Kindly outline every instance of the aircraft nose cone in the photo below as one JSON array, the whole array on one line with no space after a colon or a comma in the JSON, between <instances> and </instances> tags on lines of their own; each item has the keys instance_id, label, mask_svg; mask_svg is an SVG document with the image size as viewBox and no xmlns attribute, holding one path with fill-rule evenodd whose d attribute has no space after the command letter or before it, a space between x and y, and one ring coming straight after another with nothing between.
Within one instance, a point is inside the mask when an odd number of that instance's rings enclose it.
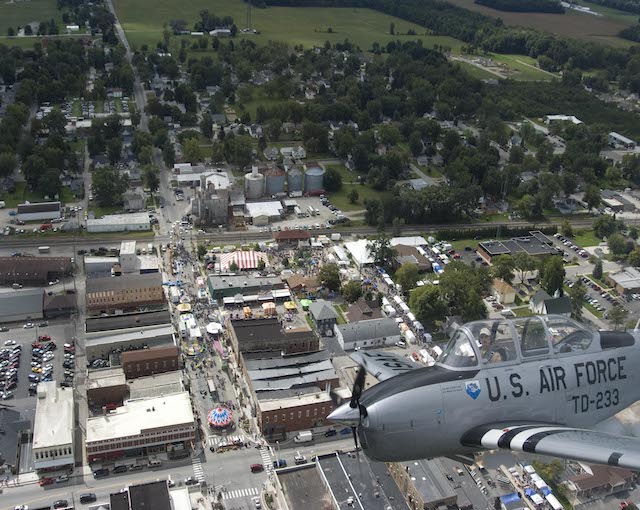
<instances>
[{"instance_id":1,"label":"aircraft nose cone","mask_svg":"<svg viewBox=\"0 0 640 510\"><path fill-rule=\"evenodd\" d=\"M332 412L327 418L331 421L342 424L350 426L358 426L360 421L360 412L358 408L351 408L349 404L344 404Z\"/></svg>"}]
</instances>

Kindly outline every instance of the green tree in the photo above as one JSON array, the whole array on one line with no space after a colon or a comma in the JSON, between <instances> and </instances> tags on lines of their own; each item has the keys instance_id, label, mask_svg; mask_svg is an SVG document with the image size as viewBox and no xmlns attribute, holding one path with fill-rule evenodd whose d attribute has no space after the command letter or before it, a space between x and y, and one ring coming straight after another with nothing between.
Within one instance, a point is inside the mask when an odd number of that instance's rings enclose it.
<instances>
[{"instance_id":1,"label":"green tree","mask_svg":"<svg viewBox=\"0 0 640 510\"><path fill-rule=\"evenodd\" d=\"M92 181L94 189L94 195L96 200L99 205L104 206L120 205L123 201L122 196L128 187L128 177L110 166L105 166L94 171Z\"/></svg>"},{"instance_id":2,"label":"green tree","mask_svg":"<svg viewBox=\"0 0 640 510\"><path fill-rule=\"evenodd\" d=\"M582 317L582 310L583 302L586 291L586 287L578 280L571 288L569 292L569 296L571 300L572 308L572 316L579 321Z\"/></svg>"},{"instance_id":3,"label":"green tree","mask_svg":"<svg viewBox=\"0 0 640 510\"><path fill-rule=\"evenodd\" d=\"M360 283L353 281L349 281L342 286L341 293L344 299L349 303L353 303L359 299L362 295L362 287Z\"/></svg>"},{"instance_id":4,"label":"green tree","mask_svg":"<svg viewBox=\"0 0 640 510\"><path fill-rule=\"evenodd\" d=\"M531 271L535 271L538 266L537 260L526 252L522 251L517 253L513 256L514 268L518 273L520 277L520 284L524 283L525 274Z\"/></svg>"},{"instance_id":5,"label":"green tree","mask_svg":"<svg viewBox=\"0 0 640 510\"><path fill-rule=\"evenodd\" d=\"M264 151L267 147L267 142L264 136L260 136L258 139L258 149L260 153L264 152Z\"/></svg>"},{"instance_id":6,"label":"green tree","mask_svg":"<svg viewBox=\"0 0 640 510\"><path fill-rule=\"evenodd\" d=\"M116 138L112 138L109 142L107 146L107 153L109 161L112 166L116 165L120 160L121 156L122 146L122 142L121 138L117 137Z\"/></svg>"},{"instance_id":7,"label":"green tree","mask_svg":"<svg viewBox=\"0 0 640 510\"><path fill-rule=\"evenodd\" d=\"M629 233L629 237L635 241L639 238L638 228L634 226L630 228Z\"/></svg>"},{"instance_id":8,"label":"green tree","mask_svg":"<svg viewBox=\"0 0 640 510\"><path fill-rule=\"evenodd\" d=\"M201 260L203 259L207 251L206 245L201 243L197 245L197 257Z\"/></svg>"},{"instance_id":9,"label":"green tree","mask_svg":"<svg viewBox=\"0 0 640 510\"><path fill-rule=\"evenodd\" d=\"M409 305L415 316L423 325L426 329L431 330L435 329L436 322L444 320L447 313L447 306L445 302L442 298L438 286L434 285L425 285L410 292Z\"/></svg>"},{"instance_id":10,"label":"green tree","mask_svg":"<svg viewBox=\"0 0 640 510\"><path fill-rule=\"evenodd\" d=\"M0 177L6 177L11 175L15 169L17 165L17 160L15 155L9 152L4 152L0 154Z\"/></svg>"},{"instance_id":11,"label":"green tree","mask_svg":"<svg viewBox=\"0 0 640 510\"><path fill-rule=\"evenodd\" d=\"M532 465L536 471L543 479L552 483L558 482L560 476L564 470L562 463L559 460L555 460L549 463L545 463L540 461L533 461Z\"/></svg>"},{"instance_id":12,"label":"green tree","mask_svg":"<svg viewBox=\"0 0 640 510\"><path fill-rule=\"evenodd\" d=\"M332 167L330 167L325 173L323 179L323 185L326 191L331 192L335 192L339 191L342 187L342 176L338 170Z\"/></svg>"},{"instance_id":13,"label":"green tree","mask_svg":"<svg viewBox=\"0 0 640 510\"><path fill-rule=\"evenodd\" d=\"M563 260L558 256L551 256L543 263L542 270L541 286L548 294L552 296L558 291L560 296L563 294L563 283L565 276L565 270L563 264Z\"/></svg>"},{"instance_id":14,"label":"green tree","mask_svg":"<svg viewBox=\"0 0 640 510\"><path fill-rule=\"evenodd\" d=\"M53 197L59 194L62 189L62 184L59 171L55 169L49 169L39 176L38 183L38 189L43 191L46 196Z\"/></svg>"},{"instance_id":15,"label":"green tree","mask_svg":"<svg viewBox=\"0 0 640 510\"><path fill-rule=\"evenodd\" d=\"M626 254L627 244L624 238L621 234L615 233L608 237L607 242L609 248L612 253L617 256L620 256Z\"/></svg>"},{"instance_id":16,"label":"green tree","mask_svg":"<svg viewBox=\"0 0 640 510\"><path fill-rule=\"evenodd\" d=\"M467 265L460 261L454 261L447 265L447 270L441 275L439 287L442 297L449 306L449 313L453 315L461 315L464 321L481 319L487 317L487 311L482 296L488 292L491 281L491 276L489 270L483 266L473 267Z\"/></svg>"},{"instance_id":17,"label":"green tree","mask_svg":"<svg viewBox=\"0 0 640 510\"><path fill-rule=\"evenodd\" d=\"M264 131L270 141L274 142L279 140L282 128L282 122L278 119L269 119L264 125Z\"/></svg>"},{"instance_id":18,"label":"green tree","mask_svg":"<svg viewBox=\"0 0 640 510\"><path fill-rule=\"evenodd\" d=\"M318 274L318 279L319 283L328 289L334 291L338 290L340 287L340 271L338 265L333 263L322 265Z\"/></svg>"},{"instance_id":19,"label":"green tree","mask_svg":"<svg viewBox=\"0 0 640 510\"><path fill-rule=\"evenodd\" d=\"M603 276L603 265L602 260L598 259L595 263L593 271L593 277L598 280L602 280Z\"/></svg>"},{"instance_id":20,"label":"green tree","mask_svg":"<svg viewBox=\"0 0 640 510\"><path fill-rule=\"evenodd\" d=\"M233 260L229 266L229 271L233 272L237 272L239 268L237 263L234 261Z\"/></svg>"},{"instance_id":21,"label":"green tree","mask_svg":"<svg viewBox=\"0 0 640 510\"><path fill-rule=\"evenodd\" d=\"M211 140L213 136L213 121L211 115L207 112L205 112L202 117L200 124L200 128L202 133L207 139Z\"/></svg>"},{"instance_id":22,"label":"green tree","mask_svg":"<svg viewBox=\"0 0 640 510\"><path fill-rule=\"evenodd\" d=\"M510 284L512 283L514 276L514 272L516 267L514 259L511 255L500 255L493 258L491 262L492 266L491 274L495 278L501 279Z\"/></svg>"},{"instance_id":23,"label":"green tree","mask_svg":"<svg viewBox=\"0 0 640 510\"><path fill-rule=\"evenodd\" d=\"M384 235L379 235L378 237L368 243L367 247L369 254L373 257L375 265L383 267L391 267L393 260L397 253L395 249L390 245L390 241L388 237Z\"/></svg>"},{"instance_id":24,"label":"green tree","mask_svg":"<svg viewBox=\"0 0 640 510\"><path fill-rule=\"evenodd\" d=\"M413 156L416 157L422 153L423 149L423 144L421 135L418 131L414 131L409 138L409 148Z\"/></svg>"},{"instance_id":25,"label":"green tree","mask_svg":"<svg viewBox=\"0 0 640 510\"><path fill-rule=\"evenodd\" d=\"M402 287L402 291L406 293L415 288L418 281L420 277L418 267L416 264L407 262L403 264L396 272L395 276L396 278L396 282Z\"/></svg>"},{"instance_id":26,"label":"green tree","mask_svg":"<svg viewBox=\"0 0 640 510\"><path fill-rule=\"evenodd\" d=\"M183 148L184 160L193 164L198 163L202 161L202 154L200 148L199 142L197 138L190 138L185 141Z\"/></svg>"},{"instance_id":27,"label":"green tree","mask_svg":"<svg viewBox=\"0 0 640 510\"><path fill-rule=\"evenodd\" d=\"M349 204L353 204L357 203L359 199L359 195L357 190L353 187L348 194Z\"/></svg>"},{"instance_id":28,"label":"green tree","mask_svg":"<svg viewBox=\"0 0 640 510\"><path fill-rule=\"evenodd\" d=\"M640 248L635 248L634 250L630 252L627 258L627 261L631 266L636 267L640 267Z\"/></svg>"},{"instance_id":29,"label":"green tree","mask_svg":"<svg viewBox=\"0 0 640 510\"><path fill-rule=\"evenodd\" d=\"M608 237L619 230L619 224L613 216L607 214L603 214L596 219L593 224L593 229L594 233L597 237L602 238Z\"/></svg>"},{"instance_id":30,"label":"green tree","mask_svg":"<svg viewBox=\"0 0 640 510\"><path fill-rule=\"evenodd\" d=\"M608 313L608 318L610 322L614 327L615 331L616 330L625 323L629 315L628 310L620 306L616 306L611 308L611 309Z\"/></svg>"},{"instance_id":31,"label":"green tree","mask_svg":"<svg viewBox=\"0 0 640 510\"><path fill-rule=\"evenodd\" d=\"M561 227L561 232L563 236L568 237L573 237L574 235L573 229L569 221L568 220L564 220Z\"/></svg>"},{"instance_id":32,"label":"green tree","mask_svg":"<svg viewBox=\"0 0 640 510\"><path fill-rule=\"evenodd\" d=\"M587 205L590 212L593 209L598 207L601 203L601 196L600 191L598 187L594 185L589 185L586 187L585 194L583 200Z\"/></svg>"},{"instance_id":33,"label":"green tree","mask_svg":"<svg viewBox=\"0 0 640 510\"><path fill-rule=\"evenodd\" d=\"M150 190L152 194L153 193L157 192L159 188L160 181L159 176L159 169L154 165L145 165L142 170L142 180L145 188Z\"/></svg>"}]
</instances>

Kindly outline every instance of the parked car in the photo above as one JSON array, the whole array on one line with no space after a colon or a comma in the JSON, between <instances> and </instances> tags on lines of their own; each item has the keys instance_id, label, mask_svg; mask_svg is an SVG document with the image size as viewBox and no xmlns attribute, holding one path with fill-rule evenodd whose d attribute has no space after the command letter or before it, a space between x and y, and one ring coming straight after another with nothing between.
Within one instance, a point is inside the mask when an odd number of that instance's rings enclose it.
<instances>
[{"instance_id":1,"label":"parked car","mask_svg":"<svg viewBox=\"0 0 640 510\"><path fill-rule=\"evenodd\" d=\"M100 478L108 475L109 473L109 469L105 468L101 468L103 469L98 469L93 472L94 479L95 478Z\"/></svg>"},{"instance_id":2,"label":"parked car","mask_svg":"<svg viewBox=\"0 0 640 510\"><path fill-rule=\"evenodd\" d=\"M56 500L58 501L54 501L53 506L54 509L62 508L66 508L68 505L68 501L66 500Z\"/></svg>"},{"instance_id":3,"label":"parked car","mask_svg":"<svg viewBox=\"0 0 640 510\"><path fill-rule=\"evenodd\" d=\"M276 468L282 468L287 467L287 463L285 459L281 459L273 461L273 467Z\"/></svg>"}]
</instances>

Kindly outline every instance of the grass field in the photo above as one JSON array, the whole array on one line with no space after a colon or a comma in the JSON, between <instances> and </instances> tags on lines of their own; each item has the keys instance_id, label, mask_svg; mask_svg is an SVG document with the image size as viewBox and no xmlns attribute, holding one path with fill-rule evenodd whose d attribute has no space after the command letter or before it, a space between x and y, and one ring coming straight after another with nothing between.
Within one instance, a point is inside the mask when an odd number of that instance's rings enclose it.
<instances>
[{"instance_id":1,"label":"grass field","mask_svg":"<svg viewBox=\"0 0 640 510\"><path fill-rule=\"evenodd\" d=\"M601 11L606 16L598 17L569 10L564 14L507 12L495 10L485 6L475 4L473 0L448 0L452 4L496 18L500 18L507 26L522 26L573 38L600 42L617 46L629 46L628 42L617 37L617 33L622 29L634 23L638 16L627 16L621 15L621 11L607 10L612 12ZM600 6L589 5L594 10L600 11Z\"/></svg>"},{"instance_id":2,"label":"grass field","mask_svg":"<svg viewBox=\"0 0 640 510\"><path fill-rule=\"evenodd\" d=\"M12 193L6 193L0 196L5 203L7 208L15 208L19 204L23 203L26 201L35 202L43 200L43 195L39 193L29 190L26 185L26 182L17 182L15 191ZM60 196L60 201L64 204L75 201L75 198L68 187L63 187Z\"/></svg>"},{"instance_id":3,"label":"grass field","mask_svg":"<svg viewBox=\"0 0 640 510\"><path fill-rule=\"evenodd\" d=\"M332 204L342 211L349 211L364 210L365 208L364 203L366 199L384 198L388 192L384 191L377 191L366 185L354 184L343 184L342 188L339 192L329 194L329 199ZM359 195L358 201L354 204L350 204L348 197L349 194L352 189L356 189Z\"/></svg>"},{"instance_id":4,"label":"grass field","mask_svg":"<svg viewBox=\"0 0 640 510\"><path fill-rule=\"evenodd\" d=\"M497 54L491 54L490 57L495 61L505 64L510 68L514 70L515 74L510 77L517 80L523 80L527 81L532 80L547 80L558 79L561 77L556 74L547 72L536 67L536 60L530 57L523 55Z\"/></svg>"},{"instance_id":5,"label":"grass field","mask_svg":"<svg viewBox=\"0 0 640 510\"><path fill-rule=\"evenodd\" d=\"M295 8L272 7L265 9L252 9L252 27L261 34L248 36L257 42L264 43L270 40L281 40L291 45L301 44L308 48L317 45L322 45L327 40L333 43L348 39L356 43L364 50L371 48L373 41L383 44L396 39L421 39L428 48L436 44L458 49L462 42L449 37L425 35L425 28L396 18L367 9L343 8ZM246 4L240 0L194 0L190 2L177 4L170 0L115 0L115 6L120 20L132 45L148 44L153 47L162 36L163 24L172 19L184 19L190 27L198 18L199 11L205 8L218 16L231 15L240 29L245 27ZM391 21L395 24L396 36L388 34ZM420 35L412 36L400 35L411 29ZM328 33L328 28L332 28L332 33Z\"/></svg>"},{"instance_id":6,"label":"grass field","mask_svg":"<svg viewBox=\"0 0 640 510\"><path fill-rule=\"evenodd\" d=\"M576 232L574 239L575 243L583 248L586 247L597 246L603 241L595 235L592 230L582 230Z\"/></svg>"},{"instance_id":7,"label":"grass field","mask_svg":"<svg viewBox=\"0 0 640 510\"><path fill-rule=\"evenodd\" d=\"M464 69L472 76L478 79L497 79L498 77L494 74L490 72L475 66L466 62L458 61L456 63L460 65Z\"/></svg>"},{"instance_id":8,"label":"grass field","mask_svg":"<svg viewBox=\"0 0 640 510\"><path fill-rule=\"evenodd\" d=\"M61 11L57 11L56 0L22 0L24 1L4 2L0 2L0 35L6 35L9 27L13 28L17 31L17 26L23 26L28 23L36 21L40 22L42 21L47 22L53 18L62 30Z\"/></svg>"}]
</instances>

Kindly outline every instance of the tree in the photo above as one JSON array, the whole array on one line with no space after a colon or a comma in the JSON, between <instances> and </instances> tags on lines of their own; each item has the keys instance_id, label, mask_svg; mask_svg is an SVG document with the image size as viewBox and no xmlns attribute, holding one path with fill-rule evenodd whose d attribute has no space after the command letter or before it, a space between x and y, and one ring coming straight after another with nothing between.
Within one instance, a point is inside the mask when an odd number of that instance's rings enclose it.
<instances>
[{"instance_id":1,"label":"tree","mask_svg":"<svg viewBox=\"0 0 640 510\"><path fill-rule=\"evenodd\" d=\"M610 237L609 236L617 231L619 227L618 223L614 217L607 214L603 214L596 219L593 224L593 230L595 235L600 238Z\"/></svg>"},{"instance_id":2,"label":"tree","mask_svg":"<svg viewBox=\"0 0 640 510\"><path fill-rule=\"evenodd\" d=\"M445 302L442 298L438 286L432 285L425 285L411 291L409 302L409 306L418 320L428 329L434 329L437 321L444 320L447 312L447 306Z\"/></svg>"},{"instance_id":3,"label":"tree","mask_svg":"<svg viewBox=\"0 0 640 510\"><path fill-rule=\"evenodd\" d=\"M598 259L595 263L593 271L593 277L598 280L602 280L603 274L603 265L602 260Z\"/></svg>"},{"instance_id":4,"label":"tree","mask_svg":"<svg viewBox=\"0 0 640 510\"><path fill-rule=\"evenodd\" d=\"M389 31L390 35L395 35L395 25L392 21L390 24Z\"/></svg>"},{"instance_id":5,"label":"tree","mask_svg":"<svg viewBox=\"0 0 640 510\"><path fill-rule=\"evenodd\" d=\"M128 177L110 166L105 166L94 171L93 178L94 195L98 204L102 206L109 206L122 204L123 201L122 196L128 187Z\"/></svg>"},{"instance_id":6,"label":"tree","mask_svg":"<svg viewBox=\"0 0 640 510\"><path fill-rule=\"evenodd\" d=\"M594 185L589 185L586 187L585 194L583 200L587 204L589 211L599 206L601 202L601 196L600 191L598 187Z\"/></svg>"},{"instance_id":7,"label":"tree","mask_svg":"<svg viewBox=\"0 0 640 510\"><path fill-rule=\"evenodd\" d=\"M282 122L278 119L269 119L264 125L264 131L268 137L270 141L274 142L279 140L282 128Z\"/></svg>"},{"instance_id":8,"label":"tree","mask_svg":"<svg viewBox=\"0 0 640 510\"><path fill-rule=\"evenodd\" d=\"M52 197L59 194L62 189L62 184L59 171L55 169L49 169L41 175L38 180L38 189L43 190L45 195Z\"/></svg>"},{"instance_id":9,"label":"tree","mask_svg":"<svg viewBox=\"0 0 640 510\"><path fill-rule=\"evenodd\" d=\"M342 176L336 168L331 167L325 172L323 180L323 185L326 191L331 192L335 192L339 191L342 187Z\"/></svg>"},{"instance_id":10,"label":"tree","mask_svg":"<svg viewBox=\"0 0 640 510\"><path fill-rule=\"evenodd\" d=\"M145 188L150 190L152 194L159 190L160 181L159 176L159 169L154 165L145 165L142 170L142 179Z\"/></svg>"},{"instance_id":11,"label":"tree","mask_svg":"<svg viewBox=\"0 0 640 510\"><path fill-rule=\"evenodd\" d=\"M353 187L348 194L349 204L353 204L357 203L359 199L359 195L357 190Z\"/></svg>"},{"instance_id":12,"label":"tree","mask_svg":"<svg viewBox=\"0 0 640 510\"><path fill-rule=\"evenodd\" d=\"M267 147L267 142L264 136L260 136L258 139L258 149L260 153L264 152L264 151Z\"/></svg>"},{"instance_id":13,"label":"tree","mask_svg":"<svg viewBox=\"0 0 640 510\"><path fill-rule=\"evenodd\" d=\"M629 237L635 241L638 239L639 235L638 228L634 226L630 228L629 233Z\"/></svg>"},{"instance_id":14,"label":"tree","mask_svg":"<svg viewBox=\"0 0 640 510\"><path fill-rule=\"evenodd\" d=\"M564 470L562 463L558 460L555 460L550 463L546 463L539 461L533 461L532 466L536 471L543 479L554 483L557 481Z\"/></svg>"},{"instance_id":15,"label":"tree","mask_svg":"<svg viewBox=\"0 0 640 510\"><path fill-rule=\"evenodd\" d=\"M524 283L525 273L533 271L537 268L537 260L532 256L525 252L520 252L513 255L514 263L514 268L519 274L520 283Z\"/></svg>"},{"instance_id":16,"label":"tree","mask_svg":"<svg viewBox=\"0 0 640 510\"><path fill-rule=\"evenodd\" d=\"M581 281L577 281L571 288L569 292L569 296L571 300L572 308L572 316L579 321L582 317L582 308L584 297L586 292L586 288Z\"/></svg>"},{"instance_id":17,"label":"tree","mask_svg":"<svg viewBox=\"0 0 640 510\"><path fill-rule=\"evenodd\" d=\"M115 137L110 140L107 146L107 153L109 161L112 166L116 165L119 161L121 156L122 146L122 141L120 137Z\"/></svg>"},{"instance_id":18,"label":"tree","mask_svg":"<svg viewBox=\"0 0 640 510\"><path fill-rule=\"evenodd\" d=\"M213 121L211 115L207 112L205 112L202 117L200 124L200 128L202 133L207 139L211 140L213 136Z\"/></svg>"},{"instance_id":19,"label":"tree","mask_svg":"<svg viewBox=\"0 0 640 510\"><path fill-rule=\"evenodd\" d=\"M200 149L199 142L197 138L190 138L185 141L183 153L184 153L184 160L193 164L197 163L202 161L202 154Z\"/></svg>"},{"instance_id":20,"label":"tree","mask_svg":"<svg viewBox=\"0 0 640 510\"><path fill-rule=\"evenodd\" d=\"M450 315L461 315L465 322L485 318L487 314L487 310L481 295L488 292L491 281L490 273L485 267L481 266L473 268L457 260L450 263L447 267L447 271L441 275L439 288L443 298L448 305Z\"/></svg>"},{"instance_id":21,"label":"tree","mask_svg":"<svg viewBox=\"0 0 640 510\"><path fill-rule=\"evenodd\" d=\"M564 220L561 227L561 232L564 237L573 237L574 235L573 229L569 221L568 220Z\"/></svg>"},{"instance_id":22,"label":"tree","mask_svg":"<svg viewBox=\"0 0 640 510\"><path fill-rule=\"evenodd\" d=\"M397 283L401 286L402 290L406 293L415 288L418 281L420 277L418 267L415 263L406 262L397 270L395 275Z\"/></svg>"},{"instance_id":23,"label":"tree","mask_svg":"<svg viewBox=\"0 0 640 510\"><path fill-rule=\"evenodd\" d=\"M610 322L614 327L615 331L620 326L625 323L627 319L629 314L628 310L620 306L616 306L611 308L611 309L608 313L608 318Z\"/></svg>"},{"instance_id":24,"label":"tree","mask_svg":"<svg viewBox=\"0 0 640 510\"><path fill-rule=\"evenodd\" d=\"M17 165L17 160L14 154L8 152L0 153L0 177L6 177L11 175L15 169Z\"/></svg>"},{"instance_id":25,"label":"tree","mask_svg":"<svg viewBox=\"0 0 640 510\"><path fill-rule=\"evenodd\" d=\"M409 138L409 148L413 156L416 157L422 153L423 149L423 144L421 135L418 131L414 131Z\"/></svg>"},{"instance_id":26,"label":"tree","mask_svg":"<svg viewBox=\"0 0 640 510\"><path fill-rule=\"evenodd\" d=\"M233 260L229 266L229 271L234 272L238 271L239 268L237 263L234 261Z\"/></svg>"},{"instance_id":27,"label":"tree","mask_svg":"<svg viewBox=\"0 0 640 510\"><path fill-rule=\"evenodd\" d=\"M341 293L344 299L349 303L353 303L359 299L362 295L362 287L360 283L353 281L349 281L342 286Z\"/></svg>"},{"instance_id":28,"label":"tree","mask_svg":"<svg viewBox=\"0 0 640 510\"><path fill-rule=\"evenodd\" d=\"M319 271L318 276L318 281L325 287L330 290L335 291L340 288L340 271L338 265L333 263L329 263L322 266Z\"/></svg>"},{"instance_id":29,"label":"tree","mask_svg":"<svg viewBox=\"0 0 640 510\"><path fill-rule=\"evenodd\" d=\"M608 246L610 250L613 254L618 256L626 254L627 244L624 238L621 234L615 233L608 237L607 242Z\"/></svg>"},{"instance_id":30,"label":"tree","mask_svg":"<svg viewBox=\"0 0 640 510\"><path fill-rule=\"evenodd\" d=\"M397 253L395 249L390 244L390 239L382 234L375 239L367 244L368 253L373 257L375 265L383 267L391 267L393 259Z\"/></svg>"},{"instance_id":31,"label":"tree","mask_svg":"<svg viewBox=\"0 0 640 510\"><path fill-rule=\"evenodd\" d=\"M634 250L630 252L627 258L627 261L631 266L636 267L640 267L640 248L635 248Z\"/></svg>"},{"instance_id":32,"label":"tree","mask_svg":"<svg viewBox=\"0 0 640 510\"><path fill-rule=\"evenodd\" d=\"M500 255L493 258L491 262L492 264L492 277L504 280L506 283L511 284L513 280L515 268L515 261L511 255Z\"/></svg>"},{"instance_id":33,"label":"tree","mask_svg":"<svg viewBox=\"0 0 640 510\"><path fill-rule=\"evenodd\" d=\"M201 243L197 245L197 257L201 260L203 259L207 251L206 246L203 244Z\"/></svg>"},{"instance_id":34,"label":"tree","mask_svg":"<svg viewBox=\"0 0 640 510\"><path fill-rule=\"evenodd\" d=\"M552 297L557 291L561 297L563 293L563 284L565 276L565 270L563 264L563 260L558 256L552 256L545 261L542 267L542 273L541 284L543 288Z\"/></svg>"}]
</instances>

